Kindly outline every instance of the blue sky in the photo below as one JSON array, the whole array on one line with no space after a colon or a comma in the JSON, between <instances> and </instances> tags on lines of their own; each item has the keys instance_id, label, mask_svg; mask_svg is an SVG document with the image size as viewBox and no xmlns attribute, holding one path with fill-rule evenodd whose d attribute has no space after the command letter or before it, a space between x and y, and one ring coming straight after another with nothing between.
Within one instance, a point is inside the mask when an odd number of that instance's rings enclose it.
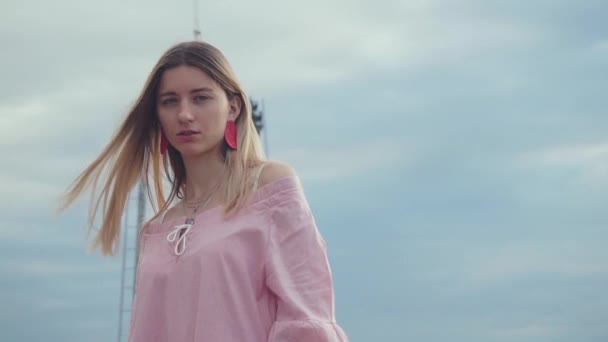
<instances>
[{"instance_id":1,"label":"blue sky","mask_svg":"<svg viewBox=\"0 0 608 342\"><path fill-rule=\"evenodd\" d=\"M337 319L353 341L567 341L596 342L608 340L608 248L608 210L608 112L604 94L608 84L608 3L601 1L333 1L329 3L314 0L301 5L279 1L200 3L203 38L223 49L252 96L265 99L271 158L290 162L298 171L328 247L335 282ZM14 341L115 341L117 331L120 259L86 254L86 197L58 219L51 214L63 189L99 152L139 92L152 65L171 44L192 38L191 1L109 1L102 5L75 1L33 2L4 1L0 6L0 29L2 77L0 84L0 153L4 156L0 170L0 340Z\"/></svg>"}]
</instances>

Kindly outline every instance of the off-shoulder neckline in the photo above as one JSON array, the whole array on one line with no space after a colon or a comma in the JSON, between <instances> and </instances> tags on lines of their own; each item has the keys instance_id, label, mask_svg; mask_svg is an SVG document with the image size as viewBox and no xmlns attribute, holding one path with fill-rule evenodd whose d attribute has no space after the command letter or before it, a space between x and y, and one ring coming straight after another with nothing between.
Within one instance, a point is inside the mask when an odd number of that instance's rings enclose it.
<instances>
[{"instance_id":1,"label":"off-shoulder neckline","mask_svg":"<svg viewBox=\"0 0 608 342\"><path fill-rule=\"evenodd\" d=\"M298 186L300 182L298 175L290 175L288 176L283 176L262 185L257 188L252 194L248 204L251 205L264 200L277 192L277 188L280 189L284 187L288 187L289 185ZM185 215L181 215L162 222L148 223L147 226L156 226L156 227L170 224L175 222L184 221L186 217ZM201 217L212 213L224 208L224 205L217 205L202 211L195 215L195 219L199 219Z\"/></svg>"}]
</instances>

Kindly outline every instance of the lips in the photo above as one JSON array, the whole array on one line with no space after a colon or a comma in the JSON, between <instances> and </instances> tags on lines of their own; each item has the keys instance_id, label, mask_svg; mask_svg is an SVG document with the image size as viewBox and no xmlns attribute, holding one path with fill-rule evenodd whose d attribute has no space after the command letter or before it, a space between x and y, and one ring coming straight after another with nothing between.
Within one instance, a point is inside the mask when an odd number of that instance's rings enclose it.
<instances>
[{"instance_id":1,"label":"lips","mask_svg":"<svg viewBox=\"0 0 608 342\"><path fill-rule=\"evenodd\" d=\"M192 130L183 130L185 131L181 131L176 135L181 136L190 136L195 135L200 133L200 132Z\"/></svg>"}]
</instances>

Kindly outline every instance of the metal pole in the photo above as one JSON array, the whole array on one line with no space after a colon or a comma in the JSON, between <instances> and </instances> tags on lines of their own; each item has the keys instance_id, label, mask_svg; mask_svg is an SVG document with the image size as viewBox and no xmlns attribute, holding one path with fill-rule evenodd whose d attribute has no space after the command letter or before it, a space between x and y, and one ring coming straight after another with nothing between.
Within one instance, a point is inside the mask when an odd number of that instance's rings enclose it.
<instances>
[{"instance_id":1,"label":"metal pole","mask_svg":"<svg viewBox=\"0 0 608 342\"><path fill-rule=\"evenodd\" d=\"M198 7L198 2L197 0L193 0L193 5L194 23L194 27L193 31L194 35L194 39L200 41L201 35L200 25L198 13L199 12Z\"/></svg>"},{"instance_id":2,"label":"metal pole","mask_svg":"<svg viewBox=\"0 0 608 342\"><path fill-rule=\"evenodd\" d=\"M128 233L129 212L128 210L129 206L127 205L127 209L124 216L123 223L123 244L122 255L121 282L120 281L121 286L119 308L119 325L117 341L121 341L123 321L124 296L124 284L126 264L127 241Z\"/></svg>"},{"instance_id":3,"label":"metal pole","mask_svg":"<svg viewBox=\"0 0 608 342\"><path fill-rule=\"evenodd\" d=\"M264 129L264 146L266 157L267 158L269 158L269 153L268 134L268 128L266 120L266 113L265 106L263 98L261 103L262 107L262 122Z\"/></svg>"},{"instance_id":4,"label":"metal pole","mask_svg":"<svg viewBox=\"0 0 608 342\"><path fill-rule=\"evenodd\" d=\"M139 251L140 243L139 238L140 234L143 224L145 216L145 186L142 178L139 183L138 192L137 210L136 235L136 249L134 265L133 286L133 297L135 294L135 286L137 271L137 266L139 258Z\"/></svg>"}]
</instances>

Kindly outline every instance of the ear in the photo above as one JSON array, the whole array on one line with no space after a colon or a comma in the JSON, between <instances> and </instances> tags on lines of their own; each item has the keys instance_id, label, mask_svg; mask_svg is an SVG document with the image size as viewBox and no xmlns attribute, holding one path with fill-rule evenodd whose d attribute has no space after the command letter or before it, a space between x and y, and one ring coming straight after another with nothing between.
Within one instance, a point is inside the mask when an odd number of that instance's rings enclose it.
<instances>
[{"instance_id":1,"label":"ear","mask_svg":"<svg viewBox=\"0 0 608 342\"><path fill-rule=\"evenodd\" d=\"M229 111L228 116L229 120L236 120L240 114L242 105L241 96L238 94L234 94L230 100L229 98Z\"/></svg>"}]
</instances>

